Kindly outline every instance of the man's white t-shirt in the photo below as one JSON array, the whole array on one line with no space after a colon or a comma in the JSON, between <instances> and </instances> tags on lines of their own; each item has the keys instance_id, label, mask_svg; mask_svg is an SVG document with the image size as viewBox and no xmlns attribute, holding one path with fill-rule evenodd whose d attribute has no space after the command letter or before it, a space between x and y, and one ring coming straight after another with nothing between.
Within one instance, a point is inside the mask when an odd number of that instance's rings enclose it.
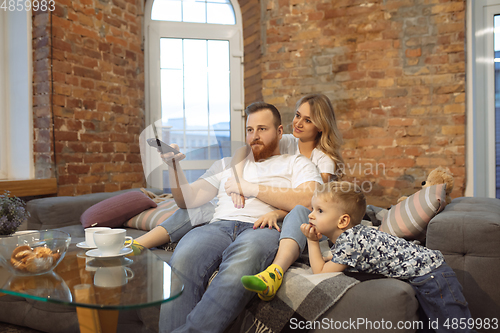
<instances>
[{"instance_id":1,"label":"man's white t-shirt","mask_svg":"<svg viewBox=\"0 0 500 333\"><path fill-rule=\"evenodd\" d=\"M303 155L275 155L262 162L246 161L243 171L243 177L246 181L266 186L271 186L276 188L276 195L280 194L280 188L295 188L306 182L313 181L322 184L322 180L314 164ZM211 222L222 220L230 220L253 223L264 214L278 209L256 198L250 198L245 200L245 207L240 209L235 208L233 203L231 197L226 194L224 186L228 178L233 176L230 166L231 158L224 158L214 163L200 178L204 179L218 189L218 204Z\"/></svg>"},{"instance_id":2,"label":"man's white t-shirt","mask_svg":"<svg viewBox=\"0 0 500 333\"><path fill-rule=\"evenodd\" d=\"M311 154L310 160L318 169L319 173L324 173L335 174L335 164L333 160L327 155L318 148L314 148ZM280 153L283 154L297 155L300 154L299 147L298 148L299 139L294 137L292 134L284 134L281 139L279 143Z\"/></svg>"}]
</instances>

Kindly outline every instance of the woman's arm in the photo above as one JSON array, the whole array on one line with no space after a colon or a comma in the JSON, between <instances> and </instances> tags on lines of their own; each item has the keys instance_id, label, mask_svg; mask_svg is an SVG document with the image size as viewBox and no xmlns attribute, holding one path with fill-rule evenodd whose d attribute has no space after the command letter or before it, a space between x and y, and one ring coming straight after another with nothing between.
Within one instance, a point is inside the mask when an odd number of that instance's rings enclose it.
<instances>
[{"instance_id":1,"label":"woman's arm","mask_svg":"<svg viewBox=\"0 0 500 333\"><path fill-rule=\"evenodd\" d=\"M335 181L337 179L335 175L328 173L322 173L320 174L322 179L325 184L331 181Z\"/></svg>"},{"instance_id":2,"label":"woman's arm","mask_svg":"<svg viewBox=\"0 0 500 333\"><path fill-rule=\"evenodd\" d=\"M283 210L276 210L265 214L258 219L254 224L254 225L253 229L262 228L269 226L270 230L273 227L280 231L280 229L277 223L283 221L284 217L288 214L288 212Z\"/></svg>"}]
</instances>

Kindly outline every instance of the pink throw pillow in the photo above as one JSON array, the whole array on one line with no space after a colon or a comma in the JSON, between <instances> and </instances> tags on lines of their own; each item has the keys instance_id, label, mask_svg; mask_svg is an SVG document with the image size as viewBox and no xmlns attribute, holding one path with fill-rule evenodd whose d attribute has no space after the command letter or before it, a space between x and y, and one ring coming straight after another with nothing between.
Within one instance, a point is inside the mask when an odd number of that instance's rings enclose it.
<instances>
[{"instance_id":1,"label":"pink throw pillow","mask_svg":"<svg viewBox=\"0 0 500 333\"><path fill-rule=\"evenodd\" d=\"M145 210L157 206L157 204L146 195L139 191L130 191L104 200L88 208L81 216L80 220L84 228L93 226L108 227L120 227L131 218Z\"/></svg>"}]
</instances>

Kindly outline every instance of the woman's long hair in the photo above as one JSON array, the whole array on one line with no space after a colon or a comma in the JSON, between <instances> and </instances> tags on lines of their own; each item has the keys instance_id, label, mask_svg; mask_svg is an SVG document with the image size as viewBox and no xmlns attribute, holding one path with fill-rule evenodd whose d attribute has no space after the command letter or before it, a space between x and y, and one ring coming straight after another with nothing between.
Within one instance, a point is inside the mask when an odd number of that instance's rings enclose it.
<instances>
[{"instance_id":1,"label":"woman's long hair","mask_svg":"<svg viewBox=\"0 0 500 333\"><path fill-rule=\"evenodd\" d=\"M336 119L333 107L329 98L323 94L309 94L303 97L296 103L296 110L304 103L308 103L310 107L310 115L312 123L321 131L316 139L317 147L333 160L335 164L335 176L340 180L344 175L344 161L340 149L343 142L342 136L337 126Z\"/></svg>"}]
</instances>

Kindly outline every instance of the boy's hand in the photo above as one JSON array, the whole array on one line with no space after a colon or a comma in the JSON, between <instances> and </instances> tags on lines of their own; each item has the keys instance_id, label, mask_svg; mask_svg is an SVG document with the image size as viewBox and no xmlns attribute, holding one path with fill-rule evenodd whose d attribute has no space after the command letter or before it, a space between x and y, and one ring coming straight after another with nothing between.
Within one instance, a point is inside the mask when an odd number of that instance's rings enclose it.
<instances>
[{"instance_id":1,"label":"boy's hand","mask_svg":"<svg viewBox=\"0 0 500 333\"><path fill-rule=\"evenodd\" d=\"M322 234L318 232L317 231L314 225L310 224L302 224L301 227L300 226L302 232L309 240L317 242L322 238Z\"/></svg>"},{"instance_id":2,"label":"boy's hand","mask_svg":"<svg viewBox=\"0 0 500 333\"><path fill-rule=\"evenodd\" d=\"M269 226L269 229L272 229L273 227L279 231L280 231L280 229L277 223L279 218L279 215L275 212L269 212L260 217L254 224L253 229L256 229L260 227L261 229L267 227L265 226Z\"/></svg>"}]
</instances>

